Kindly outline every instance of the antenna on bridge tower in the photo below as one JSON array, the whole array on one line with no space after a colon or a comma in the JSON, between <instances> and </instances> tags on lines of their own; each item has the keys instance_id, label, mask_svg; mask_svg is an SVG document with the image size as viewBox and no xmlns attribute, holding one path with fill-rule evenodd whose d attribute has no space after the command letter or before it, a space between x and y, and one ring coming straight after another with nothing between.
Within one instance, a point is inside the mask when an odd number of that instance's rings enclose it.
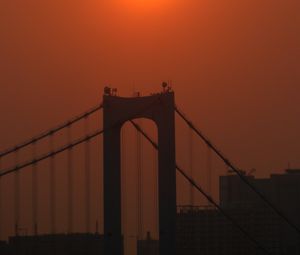
<instances>
[{"instance_id":1,"label":"antenna on bridge tower","mask_svg":"<svg viewBox=\"0 0 300 255\"><path fill-rule=\"evenodd\" d=\"M117 88L112 88L112 96L117 96Z\"/></svg>"},{"instance_id":2,"label":"antenna on bridge tower","mask_svg":"<svg viewBox=\"0 0 300 255\"><path fill-rule=\"evenodd\" d=\"M163 92L167 92L166 91L168 85L167 82L163 82L162 84Z\"/></svg>"},{"instance_id":3,"label":"antenna on bridge tower","mask_svg":"<svg viewBox=\"0 0 300 255\"><path fill-rule=\"evenodd\" d=\"M104 88L104 95L111 95L112 91L111 93L111 88L107 86L105 87Z\"/></svg>"},{"instance_id":4,"label":"antenna on bridge tower","mask_svg":"<svg viewBox=\"0 0 300 255\"><path fill-rule=\"evenodd\" d=\"M170 85L166 82L164 82L162 83L163 93L167 93L172 91L172 89Z\"/></svg>"},{"instance_id":5,"label":"antenna on bridge tower","mask_svg":"<svg viewBox=\"0 0 300 255\"><path fill-rule=\"evenodd\" d=\"M107 86L105 86L104 89L104 95L111 96L117 96L117 88L111 88Z\"/></svg>"}]
</instances>

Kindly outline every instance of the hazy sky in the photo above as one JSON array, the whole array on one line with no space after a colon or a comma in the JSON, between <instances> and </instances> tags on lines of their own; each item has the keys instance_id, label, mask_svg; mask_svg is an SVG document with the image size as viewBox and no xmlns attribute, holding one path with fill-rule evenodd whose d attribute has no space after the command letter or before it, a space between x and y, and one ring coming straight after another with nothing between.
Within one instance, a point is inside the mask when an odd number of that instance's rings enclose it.
<instances>
[{"instance_id":1,"label":"hazy sky","mask_svg":"<svg viewBox=\"0 0 300 255\"><path fill-rule=\"evenodd\" d=\"M3 149L40 132L100 102L104 85L110 84L119 89L119 94L129 96L136 89L146 94L160 90L160 81L171 80L176 93L177 103L212 140L238 165L247 169L254 167L263 172L280 171L290 162L293 167L300 167L300 106L300 29L299 0L117 0L0 0L0 111L1 119L0 148Z\"/></svg>"},{"instance_id":2,"label":"hazy sky","mask_svg":"<svg viewBox=\"0 0 300 255\"><path fill-rule=\"evenodd\" d=\"M291 167L300 167L300 27L300 0L0 0L0 150L7 148L54 126L101 102L104 86L109 85L117 87L121 96L131 96L134 91L139 91L144 95L161 90L161 81L171 80L175 91L177 104L210 139L239 167L248 170L256 167L258 176L264 176L274 172L283 172L290 161ZM47 171L40 171L40 182L38 218L39 232L49 232L49 208L47 183L49 179ZM101 159L96 148L93 152L94 163L92 198L93 205L91 220L93 225L100 217L100 193L101 189L99 167ZM60 199L57 206L59 214L57 221L58 232L66 231L66 176L60 172L56 194ZM83 231L78 226L82 221L84 213L83 207L85 199L82 188L83 172L78 167L76 181L75 219L76 231ZM12 214L15 200L5 197L5 224L1 236L13 235L14 223ZM152 213L147 205L153 200L150 178L146 182L148 186L147 204L144 213L148 224L146 229L155 233ZM21 208L31 208L30 176L26 175L27 190L23 181ZM30 212L22 212L20 226L32 231ZM6 193L12 194L13 178L8 176ZM127 220L132 228L137 218L133 213ZM207 180L204 173L198 173L201 185ZM182 130L180 140L188 139L187 132ZM181 152L186 153L186 148L177 148L180 156ZM132 238L132 229L127 229L128 238ZM206 151L196 157L204 160ZM134 187L136 179L132 179L128 186ZM38 166L47 169L47 161ZM214 169L215 179L221 173ZM62 164L60 171L66 170L66 166ZM218 193L215 184L212 192ZM100 229L104 225L100 218ZM80 166L78 160L74 167ZM204 170L201 166L196 169Z\"/></svg>"}]
</instances>

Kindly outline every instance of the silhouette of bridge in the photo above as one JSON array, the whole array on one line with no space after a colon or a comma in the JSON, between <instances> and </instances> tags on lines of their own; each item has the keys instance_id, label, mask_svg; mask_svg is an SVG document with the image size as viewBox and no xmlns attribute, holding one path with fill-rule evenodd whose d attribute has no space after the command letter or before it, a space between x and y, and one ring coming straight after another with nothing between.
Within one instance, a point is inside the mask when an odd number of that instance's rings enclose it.
<instances>
[{"instance_id":1,"label":"silhouette of bridge","mask_svg":"<svg viewBox=\"0 0 300 255\"><path fill-rule=\"evenodd\" d=\"M142 241L146 232L144 226L144 198L143 193L145 178L142 170L145 156L154 167L152 179L153 184L154 214L156 214L158 247L160 255L172 255L177 253L176 238L176 225L179 202L178 195L188 197L187 207L192 211L199 201L198 194L205 198L206 204L216 209L238 232L242 236L248 240L259 254L272 254L271 250L218 203L218 196L213 196L212 177L213 159L223 163L224 168L234 173L268 209L300 236L299 227L259 189L250 181L248 177L225 156L192 122L175 103L174 92L164 83L162 92L143 97L139 95L129 98L118 97L115 90L106 87L104 91L103 102L82 114L71 119L60 125L0 153L0 238L6 239L10 236L37 236L45 234L57 234L61 232L72 234L77 232L90 233L94 232L103 234L105 250L103 254L120 255L124 253L124 245L130 237L125 235L126 211L126 194L130 188L128 180L129 172L125 172L125 158L129 150L136 150L136 181L136 185L137 231L132 238ZM189 131L188 135L187 164L180 164L176 159L176 135L175 124L177 120L185 124ZM195 149L196 145L195 139L200 139L207 157L204 163L206 170L206 188L196 180L196 170L199 154ZM130 123L135 130L136 142L131 136L129 143L130 149L124 149L126 137L123 131L125 123ZM149 119L154 122L157 128L157 139L147 132L144 123L137 119ZM143 149L147 142L158 155L158 161L156 166L155 157L149 160L150 155L144 155ZM187 182L188 189L180 190L178 178ZM76 216L78 199L83 203L80 217ZM84 221L85 228L75 228L76 223L80 224ZM180 138L184 138L184 133L180 128ZM95 182L100 186L95 189ZM101 209L103 218L99 216ZM102 121L103 127L98 126ZM94 221L95 227L91 227Z\"/></svg>"}]
</instances>

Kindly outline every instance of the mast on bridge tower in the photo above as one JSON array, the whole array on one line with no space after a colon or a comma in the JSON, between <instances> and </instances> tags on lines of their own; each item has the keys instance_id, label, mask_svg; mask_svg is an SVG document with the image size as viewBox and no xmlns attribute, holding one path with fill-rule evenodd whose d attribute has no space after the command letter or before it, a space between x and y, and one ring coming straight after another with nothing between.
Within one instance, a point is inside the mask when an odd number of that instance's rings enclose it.
<instances>
[{"instance_id":1,"label":"mast on bridge tower","mask_svg":"<svg viewBox=\"0 0 300 255\"><path fill-rule=\"evenodd\" d=\"M110 88L106 87L104 93L103 99L104 149L104 223L105 245L105 254L114 255L123 255L123 240L121 230L121 161L120 136L120 132L123 125L127 121L139 118L146 118L155 122L158 129L158 185L159 215L160 255L175 255L176 223L176 174L175 151L175 110L174 94L165 82L163 84L163 92L143 97L141 96L129 98L118 97Z\"/></svg>"}]
</instances>

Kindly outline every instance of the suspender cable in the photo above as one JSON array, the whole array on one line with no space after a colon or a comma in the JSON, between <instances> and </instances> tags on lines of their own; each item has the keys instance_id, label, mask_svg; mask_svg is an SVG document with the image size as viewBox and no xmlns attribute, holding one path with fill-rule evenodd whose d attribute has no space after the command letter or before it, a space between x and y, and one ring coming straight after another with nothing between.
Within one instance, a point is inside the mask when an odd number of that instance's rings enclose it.
<instances>
[{"instance_id":1,"label":"suspender cable","mask_svg":"<svg viewBox=\"0 0 300 255\"><path fill-rule=\"evenodd\" d=\"M193 156L194 150L193 152L194 147L193 140L193 131L189 128L188 127L189 136L188 134L189 144L189 165L189 176L190 174L191 178L194 178L193 160ZM189 187L190 196L189 199L190 199L189 203L191 210L193 210L194 202L194 188L192 184L188 183ZM195 238L195 227L192 223L191 228L191 235L190 237L193 241Z\"/></svg>"},{"instance_id":2,"label":"suspender cable","mask_svg":"<svg viewBox=\"0 0 300 255\"><path fill-rule=\"evenodd\" d=\"M38 182L37 163L34 163L32 166L32 222L33 226L32 227L33 233L34 235L38 235ZM35 161L36 160L36 142L32 143L32 157Z\"/></svg>"},{"instance_id":3,"label":"suspender cable","mask_svg":"<svg viewBox=\"0 0 300 255\"><path fill-rule=\"evenodd\" d=\"M91 196L91 191L90 193L91 185L91 178L90 155L90 139L86 139L88 140L85 143L85 203L85 213L86 219L85 217L86 225L86 233L90 233L90 216L91 202L90 204ZM85 135L88 136L89 132L89 119L87 116L85 119Z\"/></svg>"},{"instance_id":4,"label":"suspender cable","mask_svg":"<svg viewBox=\"0 0 300 255\"><path fill-rule=\"evenodd\" d=\"M96 198L97 203L96 206L97 210L96 211L96 233L99 233L104 230L102 228L100 230L99 226L104 226L104 179L104 168L103 161L104 163L103 156L103 141L102 136L99 136L99 139L96 139L97 151L97 155L99 155L99 160L100 164L99 165L99 169L95 169L99 171L100 177L99 179L100 183ZM102 161L102 165L101 163Z\"/></svg>"},{"instance_id":5,"label":"suspender cable","mask_svg":"<svg viewBox=\"0 0 300 255\"><path fill-rule=\"evenodd\" d=\"M69 147L67 156L68 160L68 171L67 175L68 175L67 179L68 195L68 203L67 201L68 207L68 233L72 233L73 231L73 166L72 162L73 156L73 148L71 147ZM72 140L71 125L69 125L67 130L68 134L68 143L71 144Z\"/></svg>"},{"instance_id":6,"label":"suspender cable","mask_svg":"<svg viewBox=\"0 0 300 255\"><path fill-rule=\"evenodd\" d=\"M194 174L193 171L193 132L189 127L189 151L189 163L190 175L192 178ZM190 184L189 197L189 203L191 207L192 208L194 204L194 190L193 185Z\"/></svg>"},{"instance_id":7,"label":"suspender cable","mask_svg":"<svg viewBox=\"0 0 300 255\"><path fill-rule=\"evenodd\" d=\"M154 217L155 227L155 233L159 234L159 229L158 225L159 223L158 210L159 212L158 203L158 159L157 161L158 157L157 152L154 148L152 148L153 158L153 171L154 189L154 214L153 214L155 218Z\"/></svg>"},{"instance_id":8,"label":"suspender cable","mask_svg":"<svg viewBox=\"0 0 300 255\"><path fill-rule=\"evenodd\" d=\"M136 139L137 145L136 143L137 161L137 203L138 215L137 219L138 219L137 225L138 229L137 234L138 238L141 239L143 238L143 204L142 200L143 194L143 185L142 166L142 138L140 132L136 131Z\"/></svg>"},{"instance_id":9,"label":"suspender cable","mask_svg":"<svg viewBox=\"0 0 300 255\"><path fill-rule=\"evenodd\" d=\"M55 196L56 186L56 178L55 159L55 155L53 154L54 150L54 136L52 133L49 137L50 150L52 154L52 155L50 158L50 169L49 167L50 175L50 223L51 233L54 234L56 233L56 200Z\"/></svg>"},{"instance_id":10,"label":"suspender cable","mask_svg":"<svg viewBox=\"0 0 300 255\"><path fill-rule=\"evenodd\" d=\"M185 171L176 164L176 169L190 184L194 186L194 188L198 190L207 200L217 208L220 212L222 214L238 229L239 229L242 234L246 237L260 250L266 254L272 254L254 238L245 230L244 230L242 226L237 222L226 212L214 201L212 197L207 194L196 182L185 173ZM132 125L139 131L156 150L158 150L158 146L145 132L138 124L131 120Z\"/></svg>"},{"instance_id":11,"label":"suspender cable","mask_svg":"<svg viewBox=\"0 0 300 255\"><path fill-rule=\"evenodd\" d=\"M211 150L209 146L207 146L207 163L206 161L207 165L207 192L210 194L212 194L212 155Z\"/></svg>"},{"instance_id":12,"label":"suspender cable","mask_svg":"<svg viewBox=\"0 0 300 255\"><path fill-rule=\"evenodd\" d=\"M14 194L15 210L14 214L15 212L14 218L15 216L15 236L18 236L19 234L19 229L20 211L20 178L19 171L16 171L14 177L14 185L15 189ZM19 148L16 148L15 153L15 165L18 166L19 156Z\"/></svg>"},{"instance_id":13,"label":"suspender cable","mask_svg":"<svg viewBox=\"0 0 300 255\"><path fill-rule=\"evenodd\" d=\"M126 151L126 127L123 127L121 131L121 167L122 171L121 173L122 181L121 179L122 195L122 206L121 210L122 214L122 228L123 236L125 237L127 233L127 170ZM127 243L125 239L124 238L124 244L126 248Z\"/></svg>"}]
</instances>

